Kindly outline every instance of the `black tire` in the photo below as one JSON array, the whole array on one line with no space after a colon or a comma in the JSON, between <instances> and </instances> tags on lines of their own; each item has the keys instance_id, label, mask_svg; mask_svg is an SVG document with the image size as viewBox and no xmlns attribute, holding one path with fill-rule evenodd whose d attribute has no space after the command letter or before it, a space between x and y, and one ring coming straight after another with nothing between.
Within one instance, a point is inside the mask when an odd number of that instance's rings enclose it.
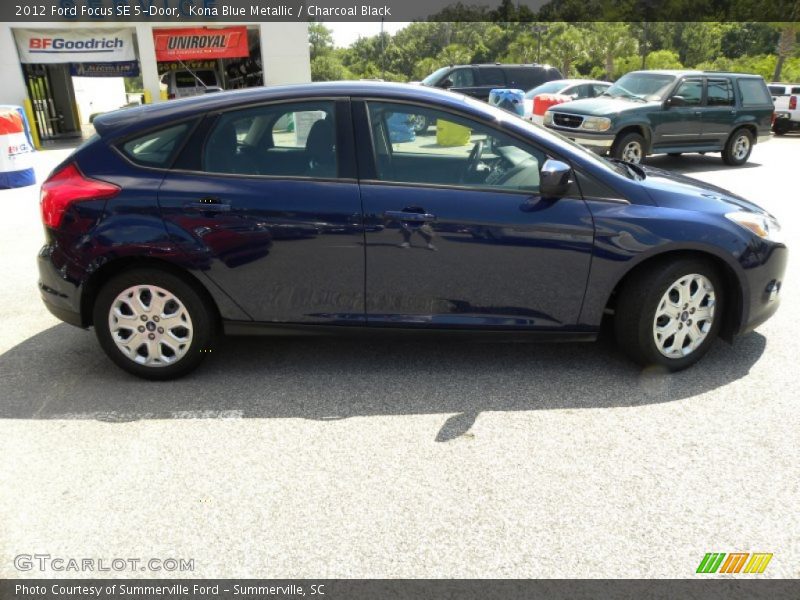
<instances>
[{"instance_id":1,"label":"black tire","mask_svg":"<svg viewBox=\"0 0 800 600\"><path fill-rule=\"evenodd\" d=\"M180 277L158 269L141 268L126 271L108 281L101 289L96 297L93 309L93 323L99 343L111 360L123 369L136 376L152 380L165 380L174 379L187 374L198 366L211 350L217 331L216 313L195 287ZM166 337L170 333L157 328L156 320L151 314L145 315L152 321L140 324L139 320L133 321L141 335L151 335L145 327L156 327L152 332L153 336L165 335L165 340L183 353L174 363L157 365L162 359L155 358L152 365L139 364L119 347L113 338L109 322L112 305L123 292L135 286L153 286L166 291L182 305L188 315L190 327L181 329L181 323L177 324L174 330L181 334L185 331L191 332L190 340L186 345ZM165 356L169 348L160 345L155 337L160 355ZM140 360L147 360L136 351ZM170 308L180 306L173 303Z\"/></svg>"},{"instance_id":2,"label":"black tire","mask_svg":"<svg viewBox=\"0 0 800 600\"><path fill-rule=\"evenodd\" d=\"M646 145L645 140L642 135L634 132L629 132L615 140L611 150L611 157L621 160L626 160L635 164L640 164L644 159L646 155ZM626 152L626 148L632 144L638 144L639 150L639 156L638 160L629 160L625 158Z\"/></svg>"},{"instance_id":3,"label":"black tire","mask_svg":"<svg viewBox=\"0 0 800 600\"><path fill-rule=\"evenodd\" d=\"M745 164L749 158L754 144L754 136L747 128L741 128L734 131L728 140L722 153L722 158L725 164L732 166L739 166ZM747 148L746 154L739 156L737 145L742 138L746 138Z\"/></svg>"},{"instance_id":4,"label":"black tire","mask_svg":"<svg viewBox=\"0 0 800 600\"><path fill-rule=\"evenodd\" d=\"M781 136L785 135L789 132L789 128L787 127L780 127L776 125L777 126L773 126L772 131L776 136Z\"/></svg>"},{"instance_id":5,"label":"black tire","mask_svg":"<svg viewBox=\"0 0 800 600\"><path fill-rule=\"evenodd\" d=\"M689 367L700 359L708 350L718 334L725 307L724 289L722 279L712 264L702 259L681 259L649 266L624 283L619 292L614 319L614 326L618 345L632 360L645 367L658 366L670 371L676 371ZM660 351L655 340L654 325L661 300L674 283L691 274L703 275L712 284L715 297L714 310L709 329L701 343L686 356L668 357ZM691 315L681 316L675 319L682 327L687 323L691 323ZM673 338L673 345L678 340Z\"/></svg>"}]
</instances>

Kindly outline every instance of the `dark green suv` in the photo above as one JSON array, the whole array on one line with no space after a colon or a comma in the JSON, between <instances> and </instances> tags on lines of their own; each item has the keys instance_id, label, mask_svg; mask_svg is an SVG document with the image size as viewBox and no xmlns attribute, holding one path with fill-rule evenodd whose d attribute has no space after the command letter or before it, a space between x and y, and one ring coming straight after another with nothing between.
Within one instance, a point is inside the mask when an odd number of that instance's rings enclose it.
<instances>
[{"instance_id":1,"label":"dark green suv","mask_svg":"<svg viewBox=\"0 0 800 600\"><path fill-rule=\"evenodd\" d=\"M648 154L664 154L677 155L687 152L721 152L724 162L730 165L741 165L747 161L755 143L769 140L774 105L762 76L748 74L694 71L638 71L625 74L601 96L557 105L545 112L544 125L601 154L609 152L612 157L637 164Z\"/></svg>"}]
</instances>

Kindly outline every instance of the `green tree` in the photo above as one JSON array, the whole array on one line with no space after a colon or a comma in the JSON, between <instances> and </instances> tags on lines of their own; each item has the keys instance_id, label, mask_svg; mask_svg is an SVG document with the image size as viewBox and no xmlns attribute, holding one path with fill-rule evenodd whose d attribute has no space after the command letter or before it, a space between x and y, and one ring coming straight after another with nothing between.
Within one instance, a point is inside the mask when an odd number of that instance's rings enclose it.
<instances>
[{"instance_id":1,"label":"green tree","mask_svg":"<svg viewBox=\"0 0 800 600\"><path fill-rule=\"evenodd\" d=\"M598 22L591 23L588 29L589 55L595 61L601 64L606 78L610 79L614 77L615 69L615 60L619 57L635 54L638 49L638 42L632 35L629 24L620 22Z\"/></svg>"},{"instance_id":2,"label":"green tree","mask_svg":"<svg viewBox=\"0 0 800 600\"><path fill-rule=\"evenodd\" d=\"M571 77L574 63L587 56L587 45L583 31L574 26L564 23L556 23L551 26L543 40L542 54L545 59L559 68L565 78Z\"/></svg>"},{"instance_id":3,"label":"green tree","mask_svg":"<svg viewBox=\"0 0 800 600\"><path fill-rule=\"evenodd\" d=\"M780 81L782 76L782 71L784 63L792 54L797 41L798 25L796 21L791 21L779 25L780 35L776 50L777 58L774 71L772 75L772 81ZM798 17L795 13L794 18ZM797 10L797 4L794 9Z\"/></svg>"},{"instance_id":4,"label":"green tree","mask_svg":"<svg viewBox=\"0 0 800 600\"><path fill-rule=\"evenodd\" d=\"M334 49L333 39L331 30L321 23L312 22L308 24L310 53L311 60L328 53Z\"/></svg>"},{"instance_id":5,"label":"green tree","mask_svg":"<svg viewBox=\"0 0 800 600\"><path fill-rule=\"evenodd\" d=\"M450 44L442 49L436 59L443 65L468 64L471 60L471 52L469 48L460 44Z\"/></svg>"},{"instance_id":6,"label":"green tree","mask_svg":"<svg viewBox=\"0 0 800 600\"><path fill-rule=\"evenodd\" d=\"M333 53L328 53L320 56L317 56L311 60L311 71L312 81L332 81L352 79L353 75L342 63L340 59Z\"/></svg>"}]
</instances>

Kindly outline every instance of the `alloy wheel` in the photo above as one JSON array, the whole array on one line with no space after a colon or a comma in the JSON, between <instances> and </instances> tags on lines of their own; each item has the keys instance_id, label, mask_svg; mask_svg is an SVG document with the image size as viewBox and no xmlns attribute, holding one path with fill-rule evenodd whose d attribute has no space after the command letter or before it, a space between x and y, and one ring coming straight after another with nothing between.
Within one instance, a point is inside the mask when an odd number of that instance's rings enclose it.
<instances>
[{"instance_id":1,"label":"alloy wheel","mask_svg":"<svg viewBox=\"0 0 800 600\"><path fill-rule=\"evenodd\" d=\"M746 135L742 134L737 137L735 141L732 154L736 160L743 160L748 154L750 150L750 138Z\"/></svg>"},{"instance_id":2,"label":"alloy wheel","mask_svg":"<svg viewBox=\"0 0 800 600\"><path fill-rule=\"evenodd\" d=\"M193 337L193 326L191 318L183 303L172 293L160 287L151 285L137 285L126 289L119 294L112 303L109 311L108 320L111 337L123 355L138 364L149 367L164 367L175 363L183 358L191 345Z\"/></svg>"},{"instance_id":3,"label":"alloy wheel","mask_svg":"<svg viewBox=\"0 0 800 600\"><path fill-rule=\"evenodd\" d=\"M674 282L668 287L658 304L653 323L653 337L659 352L669 358L682 358L694 352L703 342L711 331L715 310L715 290L710 280L701 274L687 274Z\"/></svg>"},{"instance_id":4,"label":"alloy wheel","mask_svg":"<svg viewBox=\"0 0 800 600\"><path fill-rule=\"evenodd\" d=\"M622 151L622 160L630 163L637 164L641 162L643 153L641 144L637 141L629 141L624 147Z\"/></svg>"}]
</instances>

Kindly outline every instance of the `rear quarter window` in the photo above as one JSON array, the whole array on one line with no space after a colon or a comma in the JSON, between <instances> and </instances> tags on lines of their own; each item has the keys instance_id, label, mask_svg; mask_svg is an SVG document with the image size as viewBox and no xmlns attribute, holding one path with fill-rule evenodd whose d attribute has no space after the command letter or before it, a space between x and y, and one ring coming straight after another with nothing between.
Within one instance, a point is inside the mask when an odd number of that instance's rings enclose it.
<instances>
[{"instance_id":1,"label":"rear quarter window","mask_svg":"<svg viewBox=\"0 0 800 600\"><path fill-rule=\"evenodd\" d=\"M742 106L746 107L751 106L763 106L772 104L772 100L768 90L763 80L751 78L743 78L738 80L738 86L742 102Z\"/></svg>"},{"instance_id":2,"label":"rear quarter window","mask_svg":"<svg viewBox=\"0 0 800 600\"><path fill-rule=\"evenodd\" d=\"M769 92L771 95L776 96L782 96L786 95L786 90L785 86L776 86L772 85L774 86L768 86Z\"/></svg>"},{"instance_id":3,"label":"rear quarter window","mask_svg":"<svg viewBox=\"0 0 800 600\"><path fill-rule=\"evenodd\" d=\"M186 137L190 129L190 123L183 123L153 131L122 143L119 148L123 154L135 163L147 166L164 168L169 165L171 159Z\"/></svg>"}]
</instances>

